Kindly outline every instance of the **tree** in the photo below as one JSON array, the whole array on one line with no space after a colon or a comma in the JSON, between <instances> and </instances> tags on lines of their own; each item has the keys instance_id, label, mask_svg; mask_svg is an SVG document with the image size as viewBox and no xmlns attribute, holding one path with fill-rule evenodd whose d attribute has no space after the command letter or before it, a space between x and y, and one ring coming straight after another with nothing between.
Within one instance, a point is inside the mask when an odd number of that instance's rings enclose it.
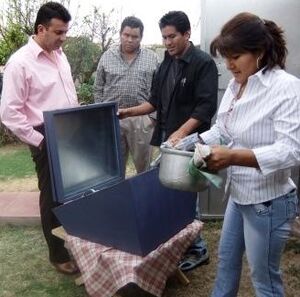
<instances>
[{"instance_id":1,"label":"tree","mask_svg":"<svg viewBox=\"0 0 300 297\"><path fill-rule=\"evenodd\" d=\"M102 52L104 52L111 46L114 41L114 37L115 37L117 32L118 32L116 24L117 23L114 18L116 13L117 13L115 9L113 9L107 13L103 12L100 7L96 7L94 6L91 14L84 17L83 23L85 26L85 34L89 36L91 41L99 43Z\"/></svg>"},{"instance_id":2,"label":"tree","mask_svg":"<svg viewBox=\"0 0 300 297\"><path fill-rule=\"evenodd\" d=\"M2 65L6 63L10 55L14 52L24 44L26 43L28 37L27 36L22 30L19 24L10 23L7 27L5 33L0 40L0 65Z\"/></svg>"},{"instance_id":3,"label":"tree","mask_svg":"<svg viewBox=\"0 0 300 297\"><path fill-rule=\"evenodd\" d=\"M69 37L66 41L63 46L65 52L72 67L72 75L74 80L81 83L88 82L92 74L96 69L99 58L101 51L99 45L92 42L88 37L84 36L79 36L75 37Z\"/></svg>"},{"instance_id":4,"label":"tree","mask_svg":"<svg viewBox=\"0 0 300 297\"><path fill-rule=\"evenodd\" d=\"M88 83L90 80L92 75L96 70L100 57L114 42L114 38L117 32L116 26L116 22L114 19L116 12L114 9L107 13L103 12L100 7L93 7L91 13L86 16L84 16L82 22L77 18L74 22L72 28L72 34L77 37L70 37L66 42L64 48L70 62L72 69L73 78L81 83Z\"/></svg>"},{"instance_id":5,"label":"tree","mask_svg":"<svg viewBox=\"0 0 300 297\"><path fill-rule=\"evenodd\" d=\"M96 70L100 57L114 42L114 38L117 32L116 25L114 18L116 14L116 10L112 10L108 13L103 12L100 7L93 7L91 13L84 17L81 26L76 18L72 28L73 34L78 36L76 37L72 37L67 40L65 44L64 49L71 65L73 78L79 85L76 83L78 96L80 101L88 104L93 102L93 74Z\"/></svg>"},{"instance_id":6,"label":"tree","mask_svg":"<svg viewBox=\"0 0 300 297\"><path fill-rule=\"evenodd\" d=\"M41 5L43 5L50 0L7 0L7 5L3 12L2 10L2 15L7 22L13 24L19 24L22 32L29 36L34 34L34 24L37 12ZM70 5L70 0L55 0L68 8Z\"/></svg>"},{"instance_id":7,"label":"tree","mask_svg":"<svg viewBox=\"0 0 300 297\"><path fill-rule=\"evenodd\" d=\"M73 69L73 77L77 79L82 83L91 83L92 74L96 71L97 66L102 54L114 43L117 32L116 21L116 16L117 12L113 9L107 13L106 13L99 7L94 6L90 14L89 14L83 18L81 26L78 25L78 22L75 22L75 28L72 28L73 32L76 31L78 37L70 39L65 48L66 49L66 53L70 59L70 63Z\"/></svg>"}]
</instances>

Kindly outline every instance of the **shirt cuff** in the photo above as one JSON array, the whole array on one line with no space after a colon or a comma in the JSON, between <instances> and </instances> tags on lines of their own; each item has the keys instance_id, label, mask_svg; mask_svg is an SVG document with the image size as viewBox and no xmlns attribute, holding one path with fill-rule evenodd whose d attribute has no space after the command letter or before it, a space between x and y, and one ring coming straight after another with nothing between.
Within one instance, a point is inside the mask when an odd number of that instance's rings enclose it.
<instances>
[{"instance_id":1,"label":"shirt cuff","mask_svg":"<svg viewBox=\"0 0 300 297\"><path fill-rule=\"evenodd\" d=\"M38 147L44 139L44 136L42 134L35 130L33 130L33 132L31 136L31 137L26 141L30 144L36 147Z\"/></svg>"},{"instance_id":2,"label":"shirt cuff","mask_svg":"<svg viewBox=\"0 0 300 297\"><path fill-rule=\"evenodd\" d=\"M280 166L280 164L277 164L276 160L268 147L262 147L253 149L252 150L255 156L259 166L259 168L258 170L262 173L261 174L265 176L277 170Z\"/></svg>"}]
</instances>

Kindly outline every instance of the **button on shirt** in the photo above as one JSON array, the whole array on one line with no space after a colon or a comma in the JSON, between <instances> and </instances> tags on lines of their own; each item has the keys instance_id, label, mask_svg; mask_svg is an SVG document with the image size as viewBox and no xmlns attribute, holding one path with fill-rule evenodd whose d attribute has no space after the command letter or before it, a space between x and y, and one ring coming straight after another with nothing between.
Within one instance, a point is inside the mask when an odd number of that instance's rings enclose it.
<instances>
[{"instance_id":1,"label":"button on shirt","mask_svg":"<svg viewBox=\"0 0 300 297\"><path fill-rule=\"evenodd\" d=\"M292 167L300 164L300 80L280 69L276 68L264 74L260 71L248 78L248 82L242 97L237 100L235 99L240 86L233 79L229 84L219 108L216 124L208 131L201 134L201 138L208 144L223 144L236 149L251 149L255 155L260 169L241 166L230 166L227 171L227 180L226 189L234 201L241 204L253 204L267 201L287 193L296 187L290 177Z\"/></svg>"},{"instance_id":2,"label":"button on shirt","mask_svg":"<svg viewBox=\"0 0 300 297\"><path fill-rule=\"evenodd\" d=\"M41 48L31 36L28 43L11 56L5 67L3 82L3 88L1 100L0 111L1 121L18 137L23 141L34 146L38 146L43 139L43 135L32 128L43 123L43 111L67 108L78 105L77 97L75 88L71 74L70 66L65 55L61 49L56 50L50 55Z\"/></svg>"},{"instance_id":3,"label":"button on shirt","mask_svg":"<svg viewBox=\"0 0 300 297\"><path fill-rule=\"evenodd\" d=\"M149 100L153 75L158 64L158 57L154 52L148 49L140 49L135 59L130 63L123 59L122 54L120 50L120 46L109 49L103 54L98 66L94 87L94 96L96 102L118 102L120 108L125 108L139 105Z\"/></svg>"}]
</instances>

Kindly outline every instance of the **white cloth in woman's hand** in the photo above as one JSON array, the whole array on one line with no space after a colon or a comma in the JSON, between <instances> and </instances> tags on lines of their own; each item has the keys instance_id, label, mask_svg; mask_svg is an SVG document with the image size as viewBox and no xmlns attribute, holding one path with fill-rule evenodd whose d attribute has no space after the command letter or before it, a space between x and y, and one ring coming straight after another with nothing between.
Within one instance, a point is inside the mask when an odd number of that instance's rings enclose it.
<instances>
[{"instance_id":1,"label":"white cloth in woman's hand","mask_svg":"<svg viewBox=\"0 0 300 297\"><path fill-rule=\"evenodd\" d=\"M195 150L193 158L194 165L199 168L205 168L207 165L204 159L210 155L211 151L211 150L210 146L199 143L196 143L195 146Z\"/></svg>"}]
</instances>

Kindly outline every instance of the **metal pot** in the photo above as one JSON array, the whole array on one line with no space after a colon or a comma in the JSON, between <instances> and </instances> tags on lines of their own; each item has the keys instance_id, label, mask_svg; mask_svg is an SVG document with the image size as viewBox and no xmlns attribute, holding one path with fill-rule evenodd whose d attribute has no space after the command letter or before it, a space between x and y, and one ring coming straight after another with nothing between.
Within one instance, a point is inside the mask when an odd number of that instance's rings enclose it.
<instances>
[{"instance_id":1,"label":"metal pot","mask_svg":"<svg viewBox=\"0 0 300 297\"><path fill-rule=\"evenodd\" d=\"M208 186L207 180L203 177L199 177L191 176L188 169L189 165L189 162L193 156L192 152L183 151L167 148L161 147L161 156L159 173L159 177L160 181L164 186L175 189L179 190L195 192L204 191Z\"/></svg>"}]
</instances>

